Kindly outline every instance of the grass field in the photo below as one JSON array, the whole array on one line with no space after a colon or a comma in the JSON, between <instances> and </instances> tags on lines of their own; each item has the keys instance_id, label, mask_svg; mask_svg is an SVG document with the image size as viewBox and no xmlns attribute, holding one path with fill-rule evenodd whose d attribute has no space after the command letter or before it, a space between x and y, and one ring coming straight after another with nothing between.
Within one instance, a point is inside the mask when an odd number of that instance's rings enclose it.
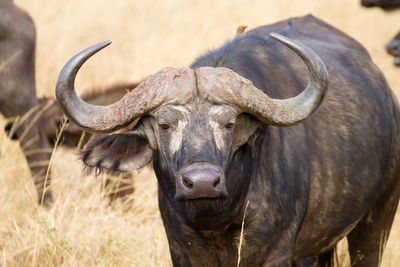
<instances>
[{"instance_id":1,"label":"grass field","mask_svg":"<svg viewBox=\"0 0 400 267\"><path fill-rule=\"evenodd\" d=\"M365 9L359 6L359 1L337 0L321 1L315 0L247 1L243 0L227 1L196 0L184 1L173 0L163 1L112 1L107 0L85 1L74 1L16 0L16 4L29 12L35 21L37 32L37 44L36 79L38 96L54 97L54 87L57 76L64 63L78 51L100 41L110 39L114 43L88 62L78 76L76 85L79 93L105 87L119 81L137 81L163 67L187 65L198 55L210 48L216 47L234 36L236 27L240 24L248 25L249 29L290 17L312 13L354 37L365 46L378 66L382 69L396 95L400 97L400 69L393 66L392 59L384 50L384 46L400 29L400 10L386 13L378 9ZM104 196L107 192L102 186L104 177L84 176L74 150L62 148L57 149L53 156L53 191L56 202L48 209L41 209L36 203L36 197L26 162L17 143L6 138L4 132L0 130L0 264L4 266L171 266L169 251L158 208L155 176L149 168L135 174L135 191L126 202L116 201L110 206ZM400 214L394 224L383 259L382 266L400 266ZM340 251L341 266L349 266L343 242ZM4 128L5 120L0 116L0 129Z\"/></svg>"}]
</instances>

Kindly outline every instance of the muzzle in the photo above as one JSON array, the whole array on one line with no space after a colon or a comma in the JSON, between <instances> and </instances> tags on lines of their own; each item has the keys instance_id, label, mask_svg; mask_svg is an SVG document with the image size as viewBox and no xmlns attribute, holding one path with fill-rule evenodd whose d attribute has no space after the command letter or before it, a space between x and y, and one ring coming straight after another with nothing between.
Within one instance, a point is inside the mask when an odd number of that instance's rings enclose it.
<instances>
[{"instance_id":1,"label":"muzzle","mask_svg":"<svg viewBox=\"0 0 400 267\"><path fill-rule=\"evenodd\" d=\"M207 199L222 198L227 197L227 193L224 173L220 168L212 164L211 163L200 163L195 163L188 166L179 171L177 176L176 185L176 193L175 198L178 200Z\"/></svg>"}]
</instances>

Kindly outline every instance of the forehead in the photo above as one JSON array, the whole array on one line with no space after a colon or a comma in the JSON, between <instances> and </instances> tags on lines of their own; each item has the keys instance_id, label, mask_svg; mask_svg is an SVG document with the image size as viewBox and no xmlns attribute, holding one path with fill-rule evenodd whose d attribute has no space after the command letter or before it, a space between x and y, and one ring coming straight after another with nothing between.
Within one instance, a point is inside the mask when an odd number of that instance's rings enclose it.
<instances>
[{"instance_id":1,"label":"forehead","mask_svg":"<svg viewBox=\"0 0 400 267\"><path fill-rule=\"evenodd\" d=\"M227 94L231 95L235 95L233 83L237 80L236 74L230 70L222 68L203 67L196 69L183 67L179 68L164 68L154 75L150 76L146 81L148 85L153 91L151 100L158 102L157 108L149 114L158 117L163 117L173 115L186 117L217 116L226 116L230 114L236 115L236 109L225 101L223 95Z\"/></svg>"},{"instance_id":2,"label":"forehead","mask_svg":"<svg viewBox=\"0 0 400 267\"><path fill-rule=\"evenodd\" d=\"M201 101L189 101L185 103L167 103L159 107L151 114L157 117L162 117L171 116L178 118L208 118L214 120L218 120L219 118L230 117L236 117L238 113L235 108L228 104L212 103L206 100L202 99L193 99L196 100L203 100Z\"/></svg>"}]
</instances>

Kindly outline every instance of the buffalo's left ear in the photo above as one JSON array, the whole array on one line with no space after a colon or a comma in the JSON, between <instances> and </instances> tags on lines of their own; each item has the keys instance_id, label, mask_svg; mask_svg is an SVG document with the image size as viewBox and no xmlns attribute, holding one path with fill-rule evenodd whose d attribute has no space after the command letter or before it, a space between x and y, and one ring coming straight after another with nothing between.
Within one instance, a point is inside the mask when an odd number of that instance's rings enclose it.
<instances>
[{"instance_id":1,"label":"buffalo's left ear","mask_svg":"<svg viewBox=\"0 0 400 267\"><path fill-rule=\"evenodd\" d=\"M117 172L124 172L139 169L147 165L151 160L153 154L146 139L138 135L130 134L115 134L95 139L89 142L80 153L81 155L81 159L87 167L102 170L104 169Z\"/></svg>"}]
</instances>

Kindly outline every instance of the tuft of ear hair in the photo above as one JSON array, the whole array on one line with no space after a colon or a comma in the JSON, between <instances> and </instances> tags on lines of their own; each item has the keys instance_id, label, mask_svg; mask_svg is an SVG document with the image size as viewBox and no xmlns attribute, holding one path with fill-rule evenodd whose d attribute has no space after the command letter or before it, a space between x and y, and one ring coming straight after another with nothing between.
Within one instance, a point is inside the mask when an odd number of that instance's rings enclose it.
<instances>
[{"instance_id":1,"label":"tuft of ear hair","mask_svg":"<svg viewBox=\"0 0 400 267\"><path fill-rule=\"evenodd\" d=\"M83 160L85 173L89 173L95 170L95 175L99 175L101 172L105 171L113 173L127 172L127 171L139 169L147 165L152 160L152 152L148 144L147 140L142 137L136 135L122 134L115 134L92 140L88 143L80 153L80 159Z\"/></svg>"}]
</instances>

